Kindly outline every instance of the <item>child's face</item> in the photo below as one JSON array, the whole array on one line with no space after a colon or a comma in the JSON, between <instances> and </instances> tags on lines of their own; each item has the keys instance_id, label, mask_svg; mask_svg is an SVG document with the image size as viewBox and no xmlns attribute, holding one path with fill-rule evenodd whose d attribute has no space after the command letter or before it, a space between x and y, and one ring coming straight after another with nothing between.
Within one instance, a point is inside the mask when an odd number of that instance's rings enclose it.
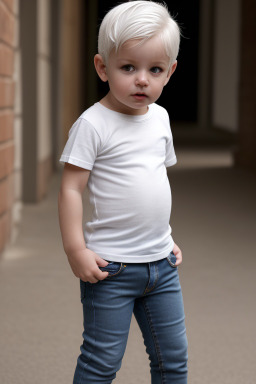
<instances>
[{"instance_id":1,"label":"child's face","mask_svg":"<svg viewBox=\"0 0 256 384\"><path fill-rule=\"evenodd\" d=\"M146 42L138 46L138 41L130 40L123 45L118 51L112 50L110 54L107 67L102 63L102 73L97 68L97 59L95 60L96 70L103 81L108 81L110 90L105 99L109 107L115 111L127 114L138 115L147 113L147 105L155 102L160 96L164 87L168 82L170 77L176 68L177 61L169 68L170 59L165 52L164 46L160 38L157 36L146 41ZM100 61L101 56L96 55Z\"/></svg>"}]
</instances>

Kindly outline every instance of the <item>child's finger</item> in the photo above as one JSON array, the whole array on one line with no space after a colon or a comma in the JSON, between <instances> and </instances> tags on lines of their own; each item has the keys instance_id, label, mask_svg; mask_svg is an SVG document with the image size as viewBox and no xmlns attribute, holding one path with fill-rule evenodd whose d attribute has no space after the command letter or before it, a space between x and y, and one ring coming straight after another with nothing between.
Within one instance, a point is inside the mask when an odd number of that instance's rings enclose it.
<instances>
[{"instance_id":1,"label":"child's finger","mask_svg":"<svg viewBox=\"0 0 256 384\"><path fill-rule=\"evenodd\" d=\"M110 274L106 271L101 271L100 268L95 277L99 280L103 280Z\"/></svg>"},{"instance_id":2,"label":"child's finger","mask_svg":"<svg viewBox=\"0 0 256 384\"><path fill-rule=\"evenodd\" d=\"M106 267L109 263L105 260L101 258L98 256L96 258L96 262L99 267Z\"/></svg>"},{"instance_id":3,"label":"child's finger","mask_svg":"<svg viewBox=\"0 0 256 384\"><path fill-rule=\"evenodd\" d=\"M176 267L180 265L182 262L182 260L177 260L175 264Z\"/></svg>"},{"instance_id":4,"label":"child's finger","mask_svg":"<svg viewBox=\"0 0 256 384\"><path fill-rule=\"evenodd\" d=\"M180 250L175 256L176 256L176 261L175 266L179 266L182 262L182 254Z\"/></svg>"}]
</instances>

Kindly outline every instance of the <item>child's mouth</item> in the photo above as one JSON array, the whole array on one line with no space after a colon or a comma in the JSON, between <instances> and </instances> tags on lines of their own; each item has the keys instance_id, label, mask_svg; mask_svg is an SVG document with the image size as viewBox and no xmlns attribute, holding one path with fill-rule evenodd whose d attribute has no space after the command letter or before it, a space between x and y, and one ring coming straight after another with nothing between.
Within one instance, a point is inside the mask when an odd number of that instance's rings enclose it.
<instances>
[{"instance_id":1,"label":"child's mouth","mask_svg":"<svg viewBox=\"0 0 256 384\"><path fill-rule=\"evenodd\" d=\"M148 97L146 96L148 95L138 93L136 94L134 94L133 97L138 100L142 100Z\"/></svg>"}]
</instances>

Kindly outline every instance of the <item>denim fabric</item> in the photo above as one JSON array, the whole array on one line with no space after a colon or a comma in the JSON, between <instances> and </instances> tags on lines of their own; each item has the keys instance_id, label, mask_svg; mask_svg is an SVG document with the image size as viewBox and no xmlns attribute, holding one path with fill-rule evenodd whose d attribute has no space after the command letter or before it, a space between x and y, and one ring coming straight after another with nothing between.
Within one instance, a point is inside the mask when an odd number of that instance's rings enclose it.
<instances>
[{"instance_id":1,"label":"denim fabric","mask_svg":"<svg viewBox=\"0 0 256 384\"><path fill-rule=\"evenodd\" d=\"M187 342L182 294L179 279L178 268L173 267L175 256L171 253L168 257L156 262L144 263L125 263L110 262L107 267L100 269L109 271L109 277L95 284L81 281L81 299L83 306L84 322L83 343L81 347L81 353L78 359L74 377L74 384L92 384L101 383L110 384L115 377L117 372L120 368L127 342L131 319L133 312L143 334L144 342L150 360L151 384L187 384ZM135 376L131 382L137 382Z\"/></svg>"}]
</instances>

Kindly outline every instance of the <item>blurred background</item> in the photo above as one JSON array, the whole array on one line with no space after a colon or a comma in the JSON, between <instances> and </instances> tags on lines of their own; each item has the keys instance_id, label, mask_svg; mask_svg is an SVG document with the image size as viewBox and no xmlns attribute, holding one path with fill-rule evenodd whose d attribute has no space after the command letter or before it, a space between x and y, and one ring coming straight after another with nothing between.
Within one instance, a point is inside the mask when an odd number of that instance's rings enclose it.
<instances>
[{"instance_id":1,"label":"blurred background","mask_svg":"<svg viewBox=\"0 0 256 384\"><path fill-rule=\"evenodd\" d=\"M158 102L169 111L178 162L176 166L168 170L173 196L172 226L175 240L183 249L185 261L180 269L190 345L190 383L255 383L256 375L253 358L255 342L255 325L256 198L256 70L256 4L255 0L172 0L166 2L170 11L181 27L182 37L177 69ZM108 10L121 2L112 0L0 0L0 310L0 339L4 346L0 353L0 383L70 383L80 341L81 313L77 281L72 277L62 249L57 220L57 196L61 171L59 159L72 124L85 109L104 96L108 89L97 78L93 65L93 57L97 52L97 35L100 22ZM129 340L126 356L117 382L125 384L131 383L130 370L138 373L138 383L150 383L147 358L137 326L132 321L133 335ZM39 371L41 379L34 380L34 373ZM13 357L17 363L13 370Z\"/></svg>"}]
</instances>

